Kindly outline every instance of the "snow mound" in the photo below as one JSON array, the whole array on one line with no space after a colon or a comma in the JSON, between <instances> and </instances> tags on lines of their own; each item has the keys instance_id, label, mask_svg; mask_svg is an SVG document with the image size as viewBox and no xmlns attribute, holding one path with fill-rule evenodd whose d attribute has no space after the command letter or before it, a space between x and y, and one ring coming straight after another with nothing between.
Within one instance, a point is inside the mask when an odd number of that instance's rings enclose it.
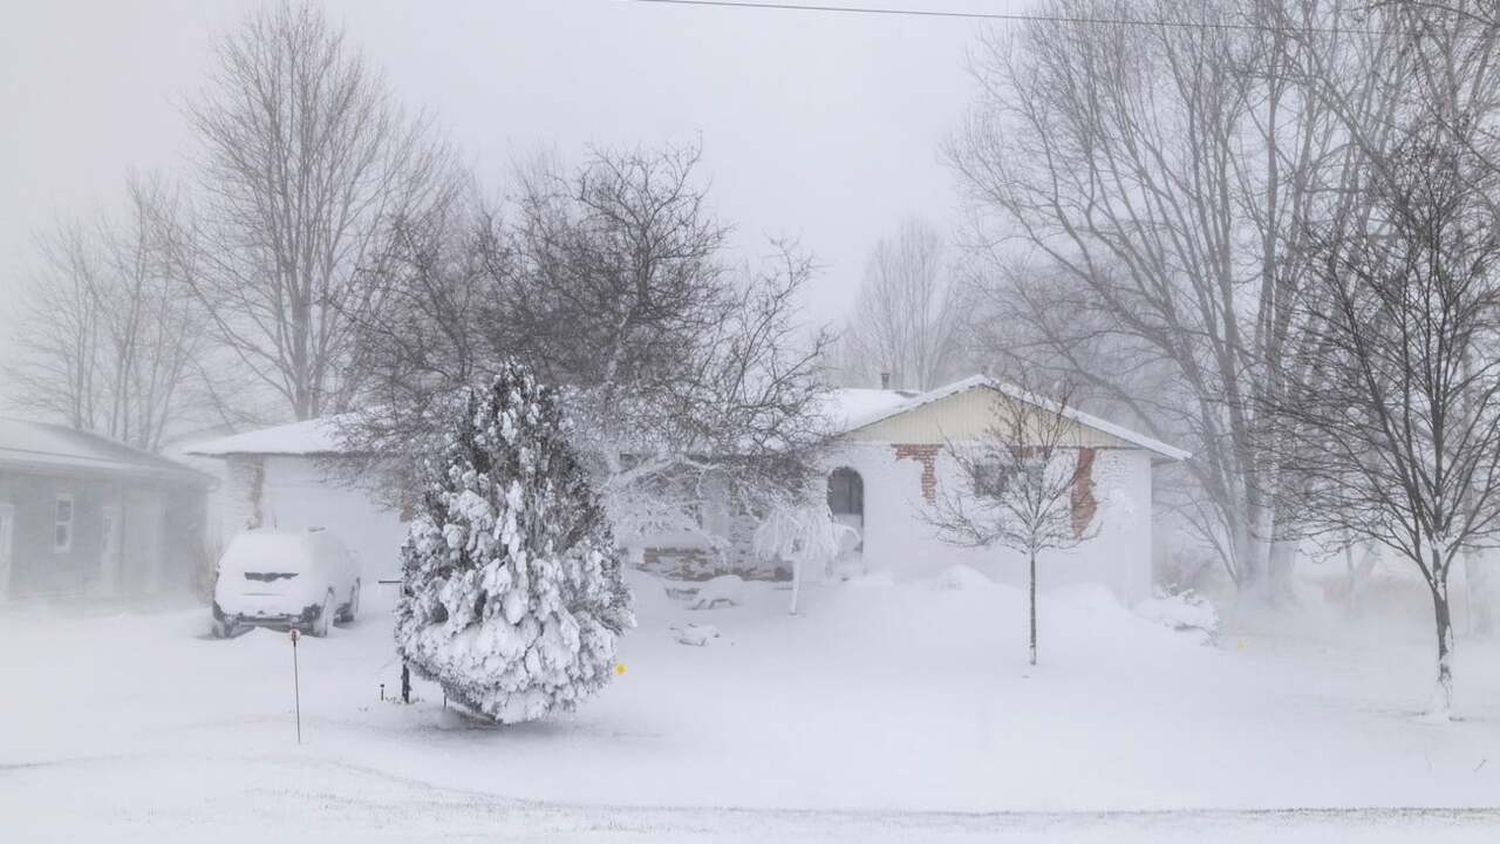
<instances>
[{"instance_id":1,"label":"snow mound","mask_svg":"<svg viewBox=\"0 0 1500 844\"><path fill-rule=\"evenodd\" d=\"M937 579L938 588L948 590L967 590L979 588L994 587L994 582L977 570L967 565L957 564L946 569L940 573Z\"/></svg>"},{"instance_id":2,"label":"snow mound","mask_svg":"<svg viewBox=\"0 0 1500 844\"><path fill-rule=\"evenodd\" d=\"M745 582L739 575L721 575L705 582L694 594L690 608L700 610L726 606L738 606L744 602Z\"/></svg>"},{"instance_id":3,"label":"snow mound","mask_svg":"<svg viewBox=\"0 0 1500 844\"><path fill-rule=\"evenodd\" d=\"M1218 631L1219 618L1216 610L1208 600L1190 591L1185 591L1174 595L1160 594L1156 597L1137 603L1134 609L1138 615L1176 630L1197 630L1212 635Z\"/></svg>"},{"instance_id":4,"label":"snow mound","mask_svg":"<svg viewBox=\"0 0 1500 844\"><path fill-rule=\"evenodd\" d=\"M895 586L896 582L893 574L889 571L866 572L850 577L846 581L850 586L874 588L889 588Z\"/></svg>"},{"instance_id":5,"label":"snow mound","mask_svg":"<svg viewBox=\"0 0 1500 844\"><path fill-rule=\"evenodd\" d=\"M689 622L682 625L673 625L669 629L676 641L681 644L701 647L707 645L711 640L721 637L718 629L712 625Z\"/></svg>"}]
</instances>

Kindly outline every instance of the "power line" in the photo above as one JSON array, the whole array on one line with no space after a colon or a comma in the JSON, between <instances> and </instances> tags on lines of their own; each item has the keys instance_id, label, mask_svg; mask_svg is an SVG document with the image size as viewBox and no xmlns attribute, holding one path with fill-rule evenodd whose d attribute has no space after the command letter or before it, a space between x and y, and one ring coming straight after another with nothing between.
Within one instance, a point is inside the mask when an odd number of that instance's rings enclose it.
<instances>
[{"instance_id":1,"label":"power line","mask_svg":"<svg viewBox=\"0 0 1500 844\"><path fill-rule=\"evenodd\" d=\"M1133 26L1168 28L1230 30L1238 31L1358 34L1377 35L1386 33L1376 30L1319 26L1292 28L1230 22L1153 20L1134 18L1103 18L1083 16L1039 14L1019 12L969 12L949 10L927 10L892 7L843 6L808 3L776 2L753 2L749 0L632 0L638 3L719 8L753 9L818 13L833 13L1022 22L1042 22L1074 24Z\"/></svg>"}]
</instances>

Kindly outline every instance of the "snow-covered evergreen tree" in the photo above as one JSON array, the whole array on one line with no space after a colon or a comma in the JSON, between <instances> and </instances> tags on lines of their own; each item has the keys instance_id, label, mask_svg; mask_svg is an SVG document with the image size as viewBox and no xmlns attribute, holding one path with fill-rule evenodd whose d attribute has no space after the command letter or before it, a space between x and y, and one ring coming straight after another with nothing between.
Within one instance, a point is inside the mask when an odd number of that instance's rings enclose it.
<instances>
[{"instance_id":1,"label":"snow-covered evergreen tree","mask_svg":"<svg viewBox=\"0 0 1500 844\"><path fill-rule=\"evenodd\" d=\"M501 723L528 721L571 708L606 684L614 668L616 638L634 623L618 553L597 495L564 435L562 418L551 390L541 386L524 366L508 362L489 388L468 390L454 402L441 452L428 460L422 510L412 523L403 552L403 596L397 607L397 650L416 673L441 684L450 698Z\"/></svg>"}]
</instances>

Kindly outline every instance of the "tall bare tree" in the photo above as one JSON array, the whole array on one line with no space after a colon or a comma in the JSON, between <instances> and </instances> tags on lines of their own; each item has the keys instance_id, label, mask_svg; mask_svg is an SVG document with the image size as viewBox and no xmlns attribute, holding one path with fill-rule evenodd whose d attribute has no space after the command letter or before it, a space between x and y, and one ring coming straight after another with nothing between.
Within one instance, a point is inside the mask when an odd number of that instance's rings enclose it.
<instances>
[{"instance_id":1,"label":"tall bare tree","mask_svg":"<svg viewBox=\"0 0 1500 844\"><path fill-rule=\"evenodd\" d=\"M41 241L46 270L36 279L25 303L21 335L22 357L9 373L20 388L17 400L31 409L66 421L72 427L99 433L147 450L159 450L165 438L190 415L189 401L203 343L204 314L181 292L196 270L187 257L191 231L182 223L177 193L158 178L131 177L124 214L103 215L92 223L66 221Z\"/></svg>"},{"instance_id":2,"label":"tall bare tree","mask_svg":"<svg viewBox=\"0 0 1500 844\"><path fill-rule=\"evenodd\" d=\"M1245 594L1275 596L1295 550L1274 492L1282 482L1262 399L1279 393L1289 358L1308 338L1293 302L1308 273L1310 224L1344 216L1360 194L1366 151L1351 143L1348 125L1383 126L1390 106L1396 39L1362 16L1367 9L1337 0L1267 0L1251 4L1194 0L1102 0L1080 4L1045 3L1056 18L1027 24L1013 37L994 33L983 41L972 69L981 91L974 115L950 145L949 156L972 203L976 244L996 268L1023 264L1027 271L993 274L991 320L1015 325L1023 333L1006 352L1077 379L1082 390L1115 403L1160 437L1191 442L1193 495L1185 512Z\"/></svg>"},{"instance_id":3,"label":"tall bare tree","mask_svg":"<svg viewBox=\"0 0 1500 844\"><path fill-rule=\"evenodd\" d=\"M424 119L407 117L395 104L383 79L313 5L284 3L255 12L222 40L211 85L188 105L187 114L203 145L201 214L205 241L192 289L209 314L215 336L295 418L304 419L342 408L360 384L360 374L350 369L351 322L380 304L359 281L359 269L379 250L394 221L415 213L452 185L446 155Z\"/></svg>"},{"instance_id":4,"label":"tall bare tree","mask_svg":"<svg viewBox=\"0 0 1500 844\"><path fill-rule=\"evenodd\" d=\"M963 308L952 280L952 265L941 234L921 219L904 220L894 236L880 239L870 254L855 311L843 339L845 347L844 377L867 385L878 375L889 375L893 387L926 390L940 386L952 373L961 337Z\"/></svg>"},{"instance_id":5,"label":"tall bare tree","mask_svg":"<svg viewBox=\"0 0 1500 844\"><path fill-rule=\"evenodd\" d=\"M1317 330L1317 342L1304 349L1306 379L1291 386L1277 412L1287 435L1295 437L1293 469L1304 522L1323 533L1376 543L1412 563L1426 581L1432 600L1437 646L1437 688L1431 712L1447 719L1452 699L1453 628L1447 581L1454 564L1466 551L1493 546L1500 535L1500 342L1500 237L1494 224L1494 202L1500 195L1500 174L1473 152L1474 131L1458 114L1412 126L1382 164L1369 226L1322 241L1316 275L1302 302Z\"/></svg>"},{"instance_id":6,"label":"tall bare tree","mask_svg":"<svg viewBox=\"0 0 1500 844\"><path fill-rule=\"evenodd\" d=\"M963 547L1006 547L1028 557L1029 631L1029 662L1035 666L1037 659L1037 560L1044 552L1071 549L1098 532L1093 508L1082 504L1093 500L1093 482L1085 464L1079 425L1071 419L1070 388L1064 387L1058 398L1044 397L1026 389L998 384L1005 391L992 398L991 423L983 435L972 442L948 442L943 451L958 467L959 483L940 489L926 516L944 542Z\"/></svg>"}]
</instances>

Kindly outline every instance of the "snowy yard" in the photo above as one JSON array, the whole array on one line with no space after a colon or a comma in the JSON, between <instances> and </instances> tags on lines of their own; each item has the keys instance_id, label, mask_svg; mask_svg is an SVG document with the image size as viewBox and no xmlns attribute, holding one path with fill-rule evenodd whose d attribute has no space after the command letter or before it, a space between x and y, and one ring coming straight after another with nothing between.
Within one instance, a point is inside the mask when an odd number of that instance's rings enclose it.
<instances>
[{"instance_id":1,"label":"snowy yard","mask_svg":"<svg viewBox=\"0 0 1500 844\"><path fill-rule=\"evenodd\" d=\"M380 682L393 695L398 683L387 616L373 605L357 624L301 646L304 745L296 746L291 705L291 650L285 635L258 630L226 643L206 638L207 612L194 609L131 615L25 605L0 615L0 638L28 643L0 655L0 828L25 838L181 838L230 829L245 838L398 840L437 834L582 840L618 835L639 840L758 840L804 836L825 840L1263 840L1399 840L1418 831L1430 840L1491 840L1500 828L1500 811L1413 812L1500 804L1500 648L1460 642L1456 723L1435 727L1419 722L1432 657L1421 627L1383 631L1403 644L1225 635L1217 645L1143 621L1098 592L1075 591L1043 596L1040 667L1025 666L1023 594L993 585L853 583L807 590L801 617L787 617L785 590L752 584L744 606L696 612L667 597L662 580L634 575L641 626L622 641L623 676L573 717L512 727L478 726L447 710L436 688L418 685L419 704L409 707L378 701ZM722 635L700 647L680 644L671 629L693 621L714 625Z\"/></svg>"}]
</instances>

